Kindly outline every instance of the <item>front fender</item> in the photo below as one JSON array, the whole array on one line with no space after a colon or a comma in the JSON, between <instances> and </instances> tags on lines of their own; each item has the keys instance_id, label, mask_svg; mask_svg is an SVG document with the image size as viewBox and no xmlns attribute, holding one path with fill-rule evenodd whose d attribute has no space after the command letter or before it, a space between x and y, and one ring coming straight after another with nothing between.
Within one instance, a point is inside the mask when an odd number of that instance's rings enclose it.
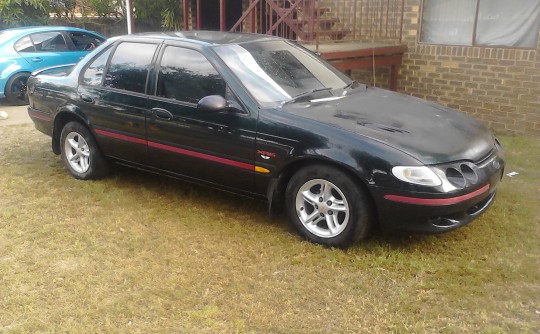
<instances>
[{"instance_id":1,"label":"front fender","mask_svg":"<svg viewBox=\"0 0 540 334\"><path fill-rule=\"evenodd\" d=\"M380 186L391 185L395 183L395 177L391 174L392 167L399 165L422 165L417 159L381 141L366 136L324 123L294 115L278 110L261 110L260 115L256 145L255 164L271 171L266 175L257 175L255 184L257 193L265 194L270 197L268 188L271 180L279 179L278 192L282 191L291 176L299 169L309 164L314 164L318 163L329 164L346 172L369 189L376 184Z\"/></svg>"}]
</instances>

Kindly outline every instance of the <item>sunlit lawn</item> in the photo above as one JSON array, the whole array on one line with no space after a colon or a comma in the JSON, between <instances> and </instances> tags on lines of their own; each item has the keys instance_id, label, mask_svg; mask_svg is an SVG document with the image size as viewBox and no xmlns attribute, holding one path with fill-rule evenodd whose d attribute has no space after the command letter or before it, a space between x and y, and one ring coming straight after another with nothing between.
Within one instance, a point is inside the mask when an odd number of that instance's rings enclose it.
<instances>
[{"instance_id":1,"label":"sunlit lawn","mask_svg":"<svg viewBox=\"0 0 540 334\"><path fill-rule=\"evenodd\" d=\"M119 168L108 179L88 182L73 180L50 148L50 139L29 125L0 127L0 333L68 332L73 333L173 333L229 333L234 332L273 333L465 333L540 333L539 211L540 199L540 142L539 138L501 137L507 152L507 172L516 171L519 175L504 179L495 203L486 214L465 228L439 236L394 236L377 233L346 251L326 248L303 242L289 226L284 217L269 218L264 203L125 168Z\"/></svg>"}]
</instances>

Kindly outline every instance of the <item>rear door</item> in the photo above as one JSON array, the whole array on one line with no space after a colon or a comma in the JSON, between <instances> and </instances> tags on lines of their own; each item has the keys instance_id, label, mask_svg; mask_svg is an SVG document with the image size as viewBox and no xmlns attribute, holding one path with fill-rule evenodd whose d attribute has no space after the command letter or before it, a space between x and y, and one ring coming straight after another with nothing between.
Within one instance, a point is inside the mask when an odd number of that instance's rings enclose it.
<instances>
[{"instance_id":1,"label":"rear door","mask_svg":"<svg viewBox=\"0 0 540 334\"><path fill-rule=\"evenodd\" d=\"M35 33L25 37L17 42L15 46L16 51L35 69L58 65L73 63L77 62L78 60L72 53L61 31L51 31L45 32Z\"/></svg>"},{"instance_id":2,"label":"rear door","mask_svg":"<svg viewBox=\"0 0 540 334\"><path fill-rule=\"evenodd\" d=\"M148 112L146 89L152 62L160 41L146 43L125 41L118 44L106 50L89 63L80 79L79 90L79 103L88 117L92 126L98 142L105 155L131 162L142 164L146 163L147 146L146 137L146 116Z\"/></svg>"},{"instance_id":3,"label":"rear door","mask_svg":"<svg viewBox=\"0 0 540 334\"><path fill-rule=\"evenodd\" d=\"M219 112L204 112L197 109L197 104L202 97L213 95L220 95L240 106L235 95L216 68L200 51L173 45L166 45L161 51L158 61L155 96L149 98L150 116L147 123L147 129L150 163L161 170L178 174L191 178L208 181L215 184L250 192L253 190L254 174L253 163L257 115L248 112L242 107L232 110L223 110Z\"/></svg>"}]
</instances>

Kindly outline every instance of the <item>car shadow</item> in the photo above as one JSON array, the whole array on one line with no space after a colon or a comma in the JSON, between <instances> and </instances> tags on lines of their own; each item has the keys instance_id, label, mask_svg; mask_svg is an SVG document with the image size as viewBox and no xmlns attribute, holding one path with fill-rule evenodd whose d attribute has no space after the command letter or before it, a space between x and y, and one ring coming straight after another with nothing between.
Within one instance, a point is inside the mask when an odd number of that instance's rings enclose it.
<instances>
[{"instance_id":1,"label":"car shadow","mask_svg":"<svg viewBox=\"0 0 540 334\"><path fill-rule=\"evenodd\" d=\"M186 181L118 165L113 165L112 172L109 178L113 179L116 187L141 187L148 191L155 192L157 196L172 199L183 199L187 197L195 203L211 203L218 211L240 212L254 218L250 223L263 224L268 224L278 227L287 233L297 236L298 240L302 240L288 220L285 209L269 214L268 205L264 200L243 196L233 193L226 192L221 189L204 186ZM435 235L387 233L375 227L366 238L355 243L348 249L357 252L370 253L382 247L407 253L416 249L422 244L431 243L444 235Z\"/></svg>"},{"instance_id":2,"label":"car shadow","mask_svg":"<svg viewBox=\"0 0 540 334\"><path fill-rule=\"evenodd\" d=\"M268 214L268 205L264 200L240 195L220 189L221 188L201 185L184 180L170 177L120 165L113 164L110 175L105 179L113 182L115 187L135 188L140 187L146 191L150 191L155 192L157 196L169 199L185 200L187 198L195 203L211 203L217 210L235 212L241 212L255 218L253 221L264 224L276 224L281 225L289 230L286 220L280 215L276 216Z\"/></svg>"},{"instance_id":3,"label":"car shadow","mask_svg":"<svg viewBox=\"0 0 540 334\"><path fill-rule=\"evenodd\" d=\"M10 104L10 102L5 98L0 98L0 107L5 106L12 106L12 104Z\"/></svg>"},{"instance_id":4,"label":"car shadow","mask_svg":"<svg viewBox=\"0 0 540 334\"><path fill-rule=\"evenodd\" d=\"M8 99L4 97L5 98L0 98L0 107L16 107L21 106L21 104L17 104L11 103Z\"/></svg>"}]
</instances>

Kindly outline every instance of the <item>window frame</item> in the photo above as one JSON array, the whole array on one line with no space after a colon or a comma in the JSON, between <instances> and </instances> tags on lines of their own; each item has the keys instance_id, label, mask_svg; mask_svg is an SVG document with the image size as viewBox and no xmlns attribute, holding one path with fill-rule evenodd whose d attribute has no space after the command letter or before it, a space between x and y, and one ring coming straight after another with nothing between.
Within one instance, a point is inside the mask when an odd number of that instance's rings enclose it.
<instances>
[{"instance_id":1,"label":"window frame","mask_svg":"<svg viewBox=\"0 0 540 334\"><path fill-rule=\"evenodd\" d=\"M227 100L227 104L231 102L223 112L217 114L227 113L236 115L238 117L251 117L251 109L247 107L248 103L246 103L234 89L242 89L248 95L252 102L256 101L245 89L240 83L240 87L233 87L237 83L230 84L227 78L227 71L226 66L220 62L221 61L214 53L212 47L202 47L197 45L180 42L179 41L165 40L160 46L160 48L156 54L152 71L154 72L149 79L150 85L148 92L148 97L157 100L178 105L189 107L196 109L198 105L190 102L163 97L157 95L159 73L162 58L167 47L176 47L186 49L200 53L212 66L221 77L225 84L225 91L230 93L232 98L229 100L226 96L222 96Z\"/></svg>"},{"instance_id":2,"label":"window frame","mask_svg":"<svg viewBox=\"0 0 540 334\"><path fill-rule=\"evenodd\" d=\"M25 36L20 38L13 43L13 48L16 52L20 54L20 53L24 54L28 53L37 52L35 46L31 37L29 33L28 35ZM17 50L19 49L15 46L21 41L25 39L28 39L33 49L32 51L27 51Z\"/></svg>"},{"instance_id":3,"label":"window frame","mask_svg":"<svg viewBox=\"0 0 540 334\"><path fill-rule=\"evenodd\" d=\"M78 81L78 85L98 89L131 95L151 97L153 96L152 88L153 86L153 73L155 70L156 60L162 49L162 41L160 40L151 39L147 40L126 39L124 40L119 40L104 46L104 48L87 62L83 66L79 73ZM104 83L105 77L109 70L112 58L116 52L119 45L126 42L130 43L149 44L157 46L154 52L146 78L145 85L145 92L143 93L128 90L105 86ZM102 55L110 50L110 52L104 70L104 74L99 85L91 85L84 83L84 75L89 67Z\"/></svg>"},{"instance_id":4,"label":"window frame","mask_svg":"<svg viewBox=\"0 0 540 334\"><path fill-rule=\"evenodd\" d=\"M491 45L477 44L476 41L478 21L480 5L481 0L476 0L475 12L473 24L473 29L471 37L470 44L462 45L464 44L454 44L422 42L423 29L424 6L426 0L422 0L420 8L419 25L418 33L417 38L417 43L423 45L449 46L466 47L494 48L507 49L532 50L537 50L538 44L540 37L540 31L539 33L540 26L537 28L535 37L536 45L531 47L517 46Z\"/></svg>"},{"instance_id":5,"label":"window frame","mask_svg":"<svg viewBox=\"0 0 540 334\"><path fill-rule=\"evenodd\" d=\"M71 47L71 41L68 42L65 35L64 35L63 31L59 31L55 30L53 31L45 31L32 33L26 36L30 37L30 41L31 40L34 47L35 52L40 53L55 52L62 53L67 52L71 52L73 51ZM65 50L45 50L41 49L39 51L34 40L34 36L46 34L50 34L52 33L56 33L60 36L61 36L64 41L64 44L66 48ZM57 36L53 37L57 39Z\"/></svg>"},{"instance_id":6,"label":"window frame","mask_svg":"<svg viewBox=\"0 0 540 334\"><path fill-rule=\"evenodd\" d=\"M103 74L107 73L111 57L115 50L114 44L112 44L107 46L101 51L89 60L80 71L78 82L78 85L97 88L111 88L109 87L103 87L103 83L105 75L102 75L100 85L91 85L84 82L84 79L86 72L94 62L104 54L110 52L108 56L103 70Z\"/></svg>"},{"instance_id":7,"label":"window frame","mask_svg":"<svg viewBox=\"0 0 540 334\"><path fill-rule=\"evenodd\" d=\"M118 92L125 92L133 94L150 95L149 90L149 81L151 77L151 73L154 68L155 60L160 48L160 44L149 41L143 41L123 40L116 44L109 57L107 63L106 70L104 73L103 80L100 87ZM120 45L125 44L125 43L138 44L145 44L154 45L155 49L153 54L150 60L149 67L148 67L144 84L144 88L143 92L141 92L125 89L108 86L104 84L108 74L111 67L111 63Z\"/></svg>"},{"instance_id":8,"label":"window frame","mask_svg":"<svg viewBox=\"0 0 540 334\"><path fill-rule=\"evenodd\" d=\"M164 43L161 47L155 60L154 73L152 86L147 94L155 98L165 100L170 102L174 102L179 104L194 107L198 104L187 101L170 98L157 95L159 76L160 71L161 67L161 63L166 50L168 47L172 47L184 49L196 52L203 56L219 75L225 83L225 91L228 89L234 94L236 99L237 99L236 95L228 83L223 74L216 65L201 49L192 47L188 45L184 45L173 43Z\"/></svg>"},{"instance_id":9,"label":"window frame","mask_svg":"<svg viewBox=\"0 0 540 334\"><path fill-rule=\"evenodd\" d=\"M66 32L65 30L65 39L69 40L69 44L73 47L73 51L78 52L89 52L93 50L105 42L106 40L90 32L82 31L71 30L67 30ZM90 36L95 40L99 41L99 43L94 45L94 48L89 50L79 50L76 45L74 39L72 35L76 35L75 34Z\"/></svg>"}]
</instances>

